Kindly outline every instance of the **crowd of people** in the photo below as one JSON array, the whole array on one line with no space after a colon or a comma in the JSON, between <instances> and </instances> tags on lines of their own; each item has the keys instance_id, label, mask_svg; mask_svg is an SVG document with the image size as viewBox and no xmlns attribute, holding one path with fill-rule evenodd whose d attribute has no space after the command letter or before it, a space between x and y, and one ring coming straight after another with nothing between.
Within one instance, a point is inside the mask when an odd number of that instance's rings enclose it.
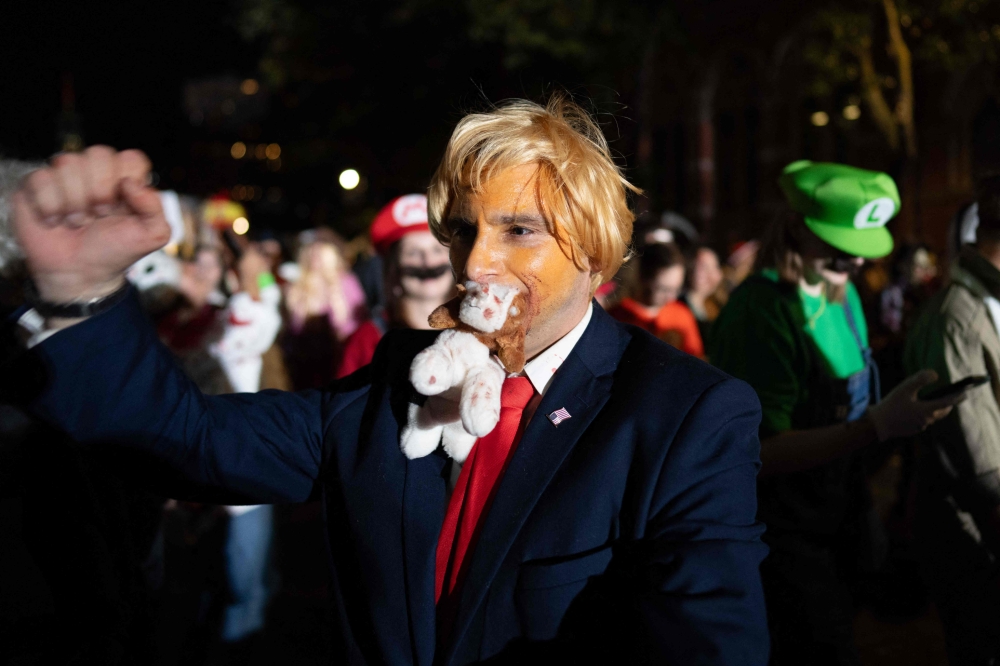
<instances>
[{"instance_id":1,"label":"crowd of people","mask_svg":"<svg viewBox=\"0 0 1000 666\"><path fill-rule=\"evenodd\" d=\"M760 405L760 457L755 512L769 550L760 567L772 664L860 664L852 630L855 612L902 550L921 565L905 585L927 591L943 624L951 664L987 664L1000 659L1000 585L996 565L1000 533L1000 177L983 178L975 205L956 214L953 248L941 259L925 245L896 245L884 226L901 207L896 185L888 175L841 165L801 161L788 165L779 181L788 205L761 238L714 246L676 212L638 221L628 243L630 259L595 282L590 294L610 316L750 384ZM72 444L76 432L90 433L76 414L51 427L9 393L2 394L0 425L6 439L0 471L4 496L21 498L24 543L53 597L62 643L21 649L83 663L246 663L267 626L268 604L282 584L273 564L280 537L271 503L249 503L281 493L252 491L263 453L224 463L209 455L206 470L137 489L117 477L144 478L120 446L97 454ZM423 193L390 200L376 215L365 238L346 241L329 228L236 235L229 218L214 219L204 201L161 191L159 201L172 233L166 246L132 264L127 275L159 340L203 396L294 390L306 404L324 388L350 395L390 332L429 329L428 316L456 294L456 280L477 279L469 265L481 261L483 276L499 273L474 245L462 250L475 219L444 220ZM21 319L4 341L5 372L27 372L21 352L59 334L24 313L27 270L12 230L15 190L40 164L0 163L0 260L3 306ZM353 512L349 467L364 468L372 452L324 452L344 481L323 491L326 514ZM873 506L869 479L891 458L905 469L893 490L893 523ZM697 489L668 500L693 506L684 529L712 533L714 517L699 517ZM211 505L213 477L245 473L247 482L233 485L248 502L235 502L223 491ZM223 412L173 412L170 419L208 419L224 430L228 420L254 417ZM988 384L931 398L926 390L981 374ZM241 404L279 421L299 418L299 413L278 411L265 399ZM375 403L362 415L345 417L346 428L377 429ZM563 122L564 108L523 111L529 121ZM250 425L273 456L289 457L262 425ZM171 378L156 400L192 400ZM724 580L719 589L754 601L755 591ZM702 619L746 632L737 615ZM699 436L710 442L732 420L727 416ZM334 570L364 572L334 551ZM464 488L460 465L451 471L450 494ZM565 586L601 572L587 568L557 584ZM361 585L342 574L329 583L341 590ZM530 555L557 566L562 551ZM691 475L722 475L695 463ZM497 240L517 247L518 253L535 241ZM245 431L234 431L233 450L244 445ZM732 396L728 408L755 413ZM585 419L572 402L564 418ZM736 434L723 435L725 445L743 446ZM586 217L586 206L570 204L566 211ZM747 528L735 512L721 521ZM740 662L764 664L766 652ZM633 528L614 525L613 539ZM538 235L529 219L519 230ZM587 133L571 123L558 131ZM135 357L137 367L160 362ZM131 436L107 430L109 440Z\"/></svg>"},{"instance_id":2,"label":"crowd of people","mask_svg":"<svg viewBox=\"0 0 1000 666\"><path fill-rule=\"evenodd\" d=\"M411 194L393 200L379 212L363 245L353 248L328 227L279 236L270 232L240 236L232 231L230 218L214 219L204 201L163 191L161 195L172 233L168 246L137 261L127 273L161 341L203 394L255 393L267 389L290 391L318 389L369 364L381 337L392 328L427 329L430 312L453 295L455 283L446 248L430 233L425 194ZM130 659L148 658L152 664L241 663L259 643L269 601L282 579L274 564L275 514L271 504L218 505L162 499L154 492L118 498L145 506L139 519L127 515L121 528L125 536L141 539L135 571L122 571L123 580L108 583L109 605L126 600L112 591L127 582L135 607L112 622L73 631L78 640L44 648L44 658L84 657L97 663L116 658L110 632L147 632L142 643L128 646ZM77 581L64 574L48 581L66 603L77 609L94 600L80 590L84 574ZM19 264L16 243L9 242L4 280L8 309L24 301L18 294ZM4 432L12 437L4 451L36 446L34 430L18 430L21 414L4 412ZM24 481L13 482L20 465L7 468L11 482L4 490L24 496L27 522L52 501L40 503ZM37 165L7 161L4 196ZM32 556L41 558L42 546L28 540ZM318 529L318 515L306 513L304 518ZM67 616L67 608L57 606L58 616ZM314 570L320 588L325 578ZM110 542L101 549L116 550Z\"/></svg>"}]
</instances>

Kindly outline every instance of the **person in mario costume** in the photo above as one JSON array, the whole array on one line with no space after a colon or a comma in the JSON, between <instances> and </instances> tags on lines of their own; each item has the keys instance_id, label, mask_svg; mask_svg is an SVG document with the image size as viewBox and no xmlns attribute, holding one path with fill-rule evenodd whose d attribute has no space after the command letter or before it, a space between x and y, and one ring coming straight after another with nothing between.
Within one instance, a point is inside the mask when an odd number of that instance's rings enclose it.
<instances>
[{"instance_id":1,"label":"person in mario costume","mask_svg":"<svg viewBox=\"0 0 1000 666\"><path fill-rule=\"evenodd\" d=\"M384 304L373 308L372 316L360 325L345 343L343 355L337 376L344 377L370 363L380 340L387 331L394 328L429 329L428 319L433 310L446 301L453 292L454 280L447 248L438 241L430 230L427 215L427 196L422 194L409 194L394 199L381 209L373 221L370 232L371 241L382 262L382 287Z\"/></svg>"},{"instance_id":2,"label":"person in mario costume","mask_svg":"<svg viewBox=\"0 0 1000 666\"><path fill-rule=\"evenodd\" d=\"M503 376L496 428L478 439L462 465L438 447L421 456L404 456L399 440L413 405L444 409L455 396L418 394L409 378L414 359L448 331L390 330L381 340L371 364L321 390L205 396L175 367L121 276L129 265L165 242L169 233L156 192L145 185L150 163L141 153L100 147L56 157L51 166L32 173L14 197L14 226L37 290L32 309L46 321L2 376L36 376L29 407L85 445L120 445L147 457L179 494L248 503L322 500L330 558L337 657L349 664L591 663L766 664L769 644L759 566L766 553L755 511L761 408L751 387L608 315L593 300L594 290L616 273L628 254L633 218L626 196L636 189L623 177L595 120L567 98L556 95L545 106L518 99L459 120L428 190L429 227L449 249L453 271L474 300L462 303L462 320L499 325L489 299L499 297L505 315L524 298L523 370Z\"/></svg>"}]
</instances>

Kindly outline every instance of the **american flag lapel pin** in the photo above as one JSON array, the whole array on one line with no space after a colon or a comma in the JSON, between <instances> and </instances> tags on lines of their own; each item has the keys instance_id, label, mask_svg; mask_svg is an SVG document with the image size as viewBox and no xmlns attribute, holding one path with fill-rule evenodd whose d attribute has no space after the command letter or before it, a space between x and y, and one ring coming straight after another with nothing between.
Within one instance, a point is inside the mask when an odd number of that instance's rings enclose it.
<instances>
[{"instance_id":1,"label":"american flag lapel pin","mask_svg":"<svg viewBox=\"0 0 1000 666\"><path fill-rule=\"evenodd\" d=\"M560 425L563 421L568 420L571 416L567 410L563 407L555 411L548 415L548 419L556 426Z\"/></svg>"}]
</instances>

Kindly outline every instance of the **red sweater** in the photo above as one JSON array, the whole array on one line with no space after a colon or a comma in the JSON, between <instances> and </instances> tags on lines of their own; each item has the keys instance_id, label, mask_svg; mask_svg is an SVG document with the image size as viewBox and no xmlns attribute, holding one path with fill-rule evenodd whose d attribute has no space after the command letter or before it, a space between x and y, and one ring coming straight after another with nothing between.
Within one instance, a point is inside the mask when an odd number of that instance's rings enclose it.
<instances>
[{"instance_id":1,"label":"red sweater","mask_svg":"<svg viewBox=\"0 0 1000 666\"><path fill-rule=\"evenodd\" d=\"M344 345L342 359L335 378L342 378L369 364L373 358L375 350L382 335L381 331L378 326L369 319L362 323L347 339Z\"/></svg>"},{"instance_id":2,"label":"red sweater","mask_svg":"<svg viewBox=\"0 0 1000 666\"><path fill-rule=\"evenodd\" d=\"M704 347L695 317L688 307L680 301L675 301L662 307L655 316L650 314L645 306L630 298L625 298L609 312L615 319L644 329L686 353L699 357L704 357Z\"/></svg>"}]
</instances>

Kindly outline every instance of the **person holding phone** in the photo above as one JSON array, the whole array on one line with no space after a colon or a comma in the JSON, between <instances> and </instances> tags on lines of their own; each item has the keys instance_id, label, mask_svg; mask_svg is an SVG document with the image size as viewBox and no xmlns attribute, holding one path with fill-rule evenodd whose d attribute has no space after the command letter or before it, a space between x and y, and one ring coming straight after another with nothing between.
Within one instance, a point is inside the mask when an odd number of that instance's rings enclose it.
<instances>
[{"instance_id":1,"label":"person holding phone","mask_svg":"<svg viewBox=\"0 0 1000 666\"><path fill-rule=\"evenodd\" d=\"M758 485L758 517L768 528L764 538L772 551L761 567L772 640L772 664L859 664L852 633L853 606L846 582L862 553L876 550L863 547L872 518L858 452L867 446L916 433L947 414L963 394L928 401L918 399L917 392L937 378L932 371L911 376L879 403L877 371L872 361L860 298L850 279L866 259L889 255L894 242L885 225L901 204L895 183L888 175L837 164L798 161L787 166L779 180L789 206L769 230L758 258L758 270L734 291L714 325L709 343L710 362L752 385L764 409L760 432L762 465Z\"/></svg>"},{"instance_id":2,"label":"person holding phone","mask_svg":"<svg viewBox=\"0 0 1000 666\"><path fill-rule=\"evenodd\" d=\"M981 179L978 195L978 225L973 243L961 249L952 267L949 284L922 308L907 339L904 360L906 367L932 367L944 382L959 382L970 376L987 376L990 386L968 389L968 399L924 435L920 448L915 533L924 575L944 626L951 665L1000 663L1000 583L997 563L1000 547L1000 334L1000 174Z\"/></svg>"}]
</instances>

